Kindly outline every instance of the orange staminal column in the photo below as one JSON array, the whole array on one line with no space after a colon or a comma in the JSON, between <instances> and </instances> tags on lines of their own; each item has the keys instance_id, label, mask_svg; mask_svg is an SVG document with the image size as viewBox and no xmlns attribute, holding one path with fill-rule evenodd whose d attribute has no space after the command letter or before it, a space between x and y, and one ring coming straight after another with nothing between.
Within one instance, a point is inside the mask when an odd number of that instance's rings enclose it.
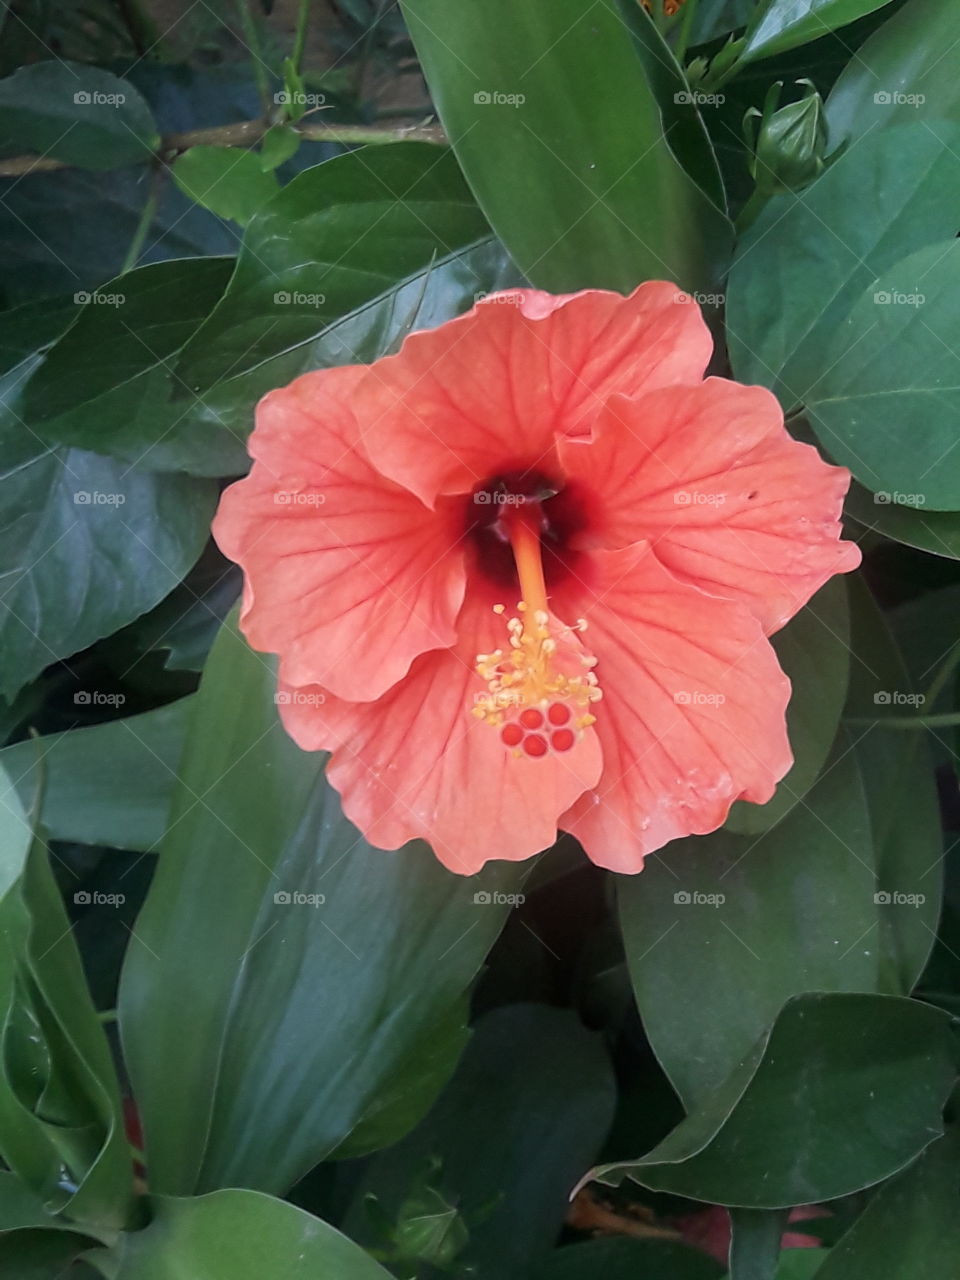
<instances>
[{"instance_id":1,"label":"orange staminal column","mask_svg":"<svg viewBox=\"0 0 960 1280\"><path fill-rule=\"evenodd\" d=\"M573 634L586 628L584 619L571 629L551 622L542 560L540 502L520 502L501 517L513 551L522 598L518 605L518 615L507 619L508 648L477 656L476 670L488 687L473 709L476 717L500 729L501 740L515 757L535 759L570 750L595 718L588 708L602 696L593 668L597 662L574 641ZM498 605L494 612L505 613L504 606Z\"/></svg>"}]
</instances>

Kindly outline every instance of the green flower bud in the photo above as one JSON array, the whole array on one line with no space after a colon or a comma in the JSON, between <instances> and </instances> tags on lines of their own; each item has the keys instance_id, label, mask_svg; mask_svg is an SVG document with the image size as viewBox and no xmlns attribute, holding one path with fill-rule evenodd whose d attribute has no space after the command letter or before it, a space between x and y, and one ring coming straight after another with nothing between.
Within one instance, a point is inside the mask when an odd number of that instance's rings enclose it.
<instances>
[{"instance_id":1,"label":"green flower bud","mask_svg":"<svg viewBox=\"0 0 960 1280\"><path fill-rule=\"evenodd\" d=\"M798 84L806 87L805 96L778 109L782 81L774 84L768 94L762 112L752 107L744 117L744 130L752 151L750 170L760 195L767 196L780 192L800 189L815 181L830 161L826 155L827 133L822 100L810 80L800 80Z\"/></svg>"}]
</instances>

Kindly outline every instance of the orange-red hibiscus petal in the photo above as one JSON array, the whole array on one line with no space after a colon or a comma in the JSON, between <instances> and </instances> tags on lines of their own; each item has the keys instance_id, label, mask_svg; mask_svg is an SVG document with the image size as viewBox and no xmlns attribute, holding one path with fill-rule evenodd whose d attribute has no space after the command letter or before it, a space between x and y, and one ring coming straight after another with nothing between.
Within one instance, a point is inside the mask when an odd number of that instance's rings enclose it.
<instances>
[{"instance_id":1,"label":"orange-red hibiscus petal","mask_svg":"<svg viewBox=\"0 0 960 1280\"><path fill-rule=\"evenodd\" d=\"M708 833L722 824L734 799L765 803L792 762L784 718L791 687L757 619L743 605L706 595L675 578L644 543L633 547L593 552L595 583L574 607L582 607L590 623L586 639L599 661L597 670L605 696L597 709L596 729L603 751L604 769L599 785L577 801L560 824L579 838L592 861L620 872L639 872L644 855L683 835Z\"/></svg>"},{"instance_id":2,"label":"orange-red hibiscus petal","mask_svg":"<svg viewBox=\"0 0 960 1280\"><path fill-rule=\"evenodd\" d=\"M500 640L499 624L483 601L466 605L460 620L461 641L456 649L420 656L407 677L375 703L351 703L327 697L319 689L285 690L280 709L287 731L303 748L333 750L327 777L342 795L344 812L375 846L391 850L418 836L426 840L442 863L460 874L475 874L488 859L523 860L550 846L556 838L558 818L580 794L597 783L601 772L601 753L595 732L589 728L571 750L537 759L519 758L503 746L497 729L475 718L470 710L485 688L473 669L475 653Z\"/></svg>"},{"instance_id":3,"label":"orange-red hibiscus petal","mask_svg":"<svg viewBox=\"0 0 960 1280\"><path fill-rule=\"evenodd\" d=\"M557 297L530 289L490 296L466 314L438 328L409 335L398 355L377 361L357 394L365 447L378 468L431 504L438 494L468 492L515 465L531 468L551 462L556 437L588 434L606 398L614 391L633 396L665 385L700 381L713 345L698 307L672 284L654 282L642 284L629 298L598 289Z\"/></svg>"},{"instance_id":4,"label":"orange-red hibiscus petal","mask_svg":"<svg viewBox=\"0 0 960 1280\"><path fill-rule=\"evenodd\" d=\"M635 402L616 395L609 400L592 442L561 444L563 464L599 498L592 540L606 546L624 546L643 539L651 542L659 559L680 577L710 593L745 602L771 633L792 617L833 574L852 570L861 562L857 545L840 541L840 514L850 478L848 470L826 464L815 449L792 439L783 426L783 414L774 396L766 390L711 377L699 386L663 388Z\"/></svg>"},{"instance_id":5,"label":"orange-red hibiscus petal","mask_svg":"<svg viewBox=\"0 0 960 1280\"><path fill-rule=\"evenodd\" d=\"M363 369L341 368L306 375L261 400L249 448L256 461L249 476L226 490L212 530L223 552L245 569L243 631L254 648L279 654L281 678L292 685L321 684L343 698L373 700L400 679L419 654L454 643L455 621L466 587L460 523L448 504L432 511L410 493L382 477L361 453L351 399Z\"/></svg>"}]
</instances>

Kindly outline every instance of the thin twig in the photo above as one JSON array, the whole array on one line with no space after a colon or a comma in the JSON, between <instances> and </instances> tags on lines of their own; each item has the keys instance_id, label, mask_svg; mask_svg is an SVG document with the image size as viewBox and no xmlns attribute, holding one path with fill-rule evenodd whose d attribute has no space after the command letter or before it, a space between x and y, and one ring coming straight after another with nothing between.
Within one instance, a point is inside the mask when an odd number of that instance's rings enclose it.
<instances>
[{"instance_id":1,"label":"thin twig","mask_svg":"<svg viewBox=\"0 0 960 1280\"><path fill-rule=\"evenodd\" d=\"M446 135L439 125L422 124L388 129L371 125L301 123L290 125L304 140L351 144L382 144L400 141L421 141L436 144L447 143ZM272 122L259 119L227 125L169 134L162 139L155 157L168 161L194 146L207 145L234 147L252 147L266 134ZM76 167L65 161L32 155L25 155L0 160L0 177L16 177L38 172L46 172Z\"/></svg>"}]
</instances>

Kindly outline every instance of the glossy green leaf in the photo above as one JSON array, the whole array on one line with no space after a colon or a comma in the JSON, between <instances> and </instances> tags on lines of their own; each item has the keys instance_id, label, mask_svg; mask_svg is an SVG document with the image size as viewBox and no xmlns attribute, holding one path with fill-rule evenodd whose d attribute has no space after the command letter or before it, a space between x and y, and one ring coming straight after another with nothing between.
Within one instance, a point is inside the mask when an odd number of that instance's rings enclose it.
<instances>
[{"instance_id":1,"label":"glossy green leaf","mask_svg":"<svg viewBox=\"0 0 960 1280\"><path fill-rule=\"evenodd\" d=\"M6 1164L43 1203L49 1213L65 1213L78 1224L90 1226L94 1231L116 1229L127 1221L131 1208L132 1164L124 1135L119 1090L108 1045L90 998L76 946L42 843L32 837L23 809L6 775L0 774L0 818L3 824L4 859L0 901L0 1024L3 1030L0 1063L0 1152Z\"/></svg>"},{"instance_id":2,"label":"glossy green leaf","mask_svg":"<svg viewBox=\"0 0 960 1280\"><path fill-rule=\"evenodd\" d=\"M0 1233L24 1227L40 1226L51 1220L46 1210L42 1199L25 1183L13 1173L6 1171L0 1171Z\"/></svg>"},{"instance_id":3,"label":"glossy green leaf","mask_svg":"<svg viewBox=\"0 0 960 1280\"><path fill-rule=\"evenodd\" d=\"M4 652L0 694L8 699L52 661L65 658L124 625L165 597L197 558L208 535L217 489L209 482L183 476L145 474L98 455L74 449L50 449L23 428L20 390L42 357L42 349L62 331L68 319L61 304L52 304L48 312L41 305L19 308L0 316L0 489L5 516L0 542L0 639Z\"/></svg>"},{"instance_id":4,"label":"glossy green leaf","mask_svg":"<svg viewBox=\"0 0 960 1280\"><path fill-rule=\"evenodd\" d=\"M960 7L940 0L908 0L856 50L837 79L826 104L830 135L835 144L908 121L956 119L960 103Z\"/></svg>"},{"instance_id":5,"label":"glossy green leaf","mask_svg":"<svg viewBox=\"0 0 960 1280\"><path fill-rule=\"evenodd\" d=\"M221 379L239 377L267 360L311 342L332 323L370 302L437 258L476 241L489 232L482 214L476 209L451 152L425 143L400 143L347 153L298 175L252 219L245 235L235 273L223 299L185 349L175 373L191 391L201 396Z\"/></svg>"},{"instance_id":6,"label":"glossy green leaf","mask_svg":"<svg viewBox=\"0 0 960 1280\"><path fill-rule=\"evenodd\" d=\"M956 422L960 407L960 364L953 348L956 320L955 300L960 286L960 244L953 240L923 248L882 273L858 300L835 338L835 359L806 397L811 424L827 451L872 491L886 493L899 504L950 511L960 510L960 467L956 453Z\"/></svg>"},{"instance_id":7,"label":"glossy green leaf","mask_svg":"<svg viewBox=\"0 0 960 1280\"><path fill-rule=\"evenodd\" d=\"M372 1246L381 1244L373 1231L364 1198L374 1195L382 1215L395 1222L418 1180L426 1177L445 1202L456 1206L469 1237L456 1259L480 1280L526 1280L532 1263L549 1249L562 1227L572 1185L597 1156L613 1116L616 1089L611 1066L600 1036L586 1030L572 1012L526 1003L499 1007L480 1019L458 1070L426 1119L404 1142L375 1158L359 1186L345 1227L352 1236Z\"/></svg>"},{"instance_id":8,"label":"glossy green leaf","mask_svg":"<svg viewBox=\"0 0 960 1280\"><path fill-rule=\"evenodd\" d=\"M850 732L867 799L877 869L878 913L876 930L867 935L863 945L878 943L886 970L885 988L909 993L919 978L933 945L941 910L944 844L938 795L931 754L923 735L883 729L882 716L909 713L916 708L915 691L889 626L862 580L851 582L853 659L847 714L851 719Z\"/></svg>"},{"instance_id":9,"label":"glossy green leaf","mask_svg":"<svg viewBox=\"0 0 960 1280\"><path fill-rule=\"evenodd\" d=\"M220 627L241 594L242 576L239 567L225 560L212 541L184 581L150 613L138 619L126 633L137 650L144 653L164 653L164 667L172 671L202 671Z\"/></svg>"},{"instance_id":10,"label":"glossy green leaf","mask_svg":"<svg viewBox=\"0 0 960 1280\"><path fill-rule=\"evenodd\" d=\"M705 1101L644 1158L595 1170L601 1180L617 1183L627 1176L648 1188L715 1203L752 1208L775 1208L834 1199L879 1182L902 1169L942 1132L941 1113L956 1076L949 1017L941 1011L901 997L853 994L807 994L787 1002L771 1029Z\"/></svg>"},{"instance_id":11,"label":"glossy green leaf","mask_svg":"<svg viewBox=\"0 0 960 1280\"><path fill-rule=\"evenodd\" d=\"M691 111L682 129L665 136L665 120L691 104L657 100L654 82L661 72L674 82L673 58L639 5L602 0L586 8L577 0L462 0L454 7L445 0L420 0L402 6L437 110L477 200L524 275L534 284L559 293L594 286L628 291L644 278L671 279L690 290L711 288L725 272L730 246L729 223L683 166L695 149L697 174L716 167L705 134Z\"/></svg>"},{"instance_id":12,"label":"glossy green leaf","mask_svg":"<svg viewBox=\"0 0 960 1280\"><path fill-rule=\"evenodd\" d=\"M951 1276L960 1273L960 1222L956 1210L957 1185L960 1180L960 1144L956 1130L950 1130L945 1137L932 1144L914 1164L879 1190L850 1229L835 1246L818 1274L818 1280L925 1280L934 1276Z\"/></svg>"},{"instance_id":13,"label":"glossy green leaf","mask_svg":"<svg viewBox=\"0 0 960 1280\"><path fill-rule=\"evenodd\" d=\"M699 0L692 18L692 23L688 47L693 47L746 26L756 7L756 0Z\"/></svg>"},{"instance_id":14,"label":"glossy green leaf","mask_svg":"<svg viewBox=\"0 0 960 1280\"><path fill-rule=\"evenodd\" d=\"M253 217L280 189L277 179L271 172L266 171L256 153L237 148L214 146L196 146L179 155L172 168L174 179L182 191L192 200L215 213L245 226Z\"/></svg>"},{"instance_id":15,"label":"glossy green leaf","mask_svg":"<svg viewBox=\"0 0 960 1280\"><path fill-rule=\"evenodd\" d=\"M352 363L369 363L394 350L410 330L433 327L469 309L481 295L517 285L516 272L499 243L489 235L465 248L438 259L377 297L326 326L315 338L268 360L238 377L227 377L208 392L196 411L215 425L225 424L239 436L246 436L253 427L255 405L263 394L312 369Z\"/></svg>"},{"instance_id":16,"label":"glossy green leaf","mask_svg":"<svg viewBox=\"0 0 960 1280\"><path fill-rule=\"evenodd\" d=\"M75 447L118 458L142 470L183 471L198 475L221 476L244 471L247 459L242 444L210 414L193 412L183 399L185 388L169 373L172 360L221 298L234 265L231 258L174 259L126 273L92 293L78 293L77 320L46 356L23 390L20 412L32 434L50 445Z\"/></svg>"},{"instance_id":17,"label":"glossy green leaf","mask_svg":"<svg viewBox=\"0 0 960 1280\"><path fill-rule=\"evenodd\" d=\"M849 672L849 610L844 579L834 577L806 607L771 639L781 666L791 680L793 691L787 712L788 733L794 756L794 767L778 785L774 797L761 807L741 801L734 805L724 827L740 835L759 834L773 826L803 798L814 783L829 754L843 707Z\"/></svg>"},{"instance_id":18,"label":"glossy green leaf","mask_svg":"<svg viewBox=\"0 0 960 1280\"><path fill-rule=\"evenodd\" d=\"M780 1263L776 1270L774 1280L811 1280L821 1273L821 1269L830 1252L828 1249L805 1248L785 1250L780 1256ZM731 1274L731 1280L736 1279Z\"/></svg>"},{"instance_id":19,"label":"glossy green leaf","mask_svg":"<svg viewBox=\"0 0 960 1280\"><path fill-rule=\"evenodd\" d=\"M340 813L338 799L322 780L323 755L300 752L280 726L275 707L273 665L251 651L228 624L210 655L185 750L168 833L161 847L157 876L131 942L121 982L120 1019L126 1058L143 1118L152 1187L166 1194L243 1184L282 1192L393 1100L409 1072L409 1054L450 1021L505 919L510 903L477 904L478 889L511 891L522 870L503 863L470 880L449 874L420 843L391 854L372 850ZM210 929L211 904L216 904L217 929Z\"/></svg>"},{"instance_id":20,"label":"glossy green leaf","mask_svg":"<svg viewBox=\"0 0 960 1280\"><path fill-rule=\"evenodd\" d=\"M263 137L258 154L258 160L264 170L273 171L292 157L298 151L301 141L301 136L296 129L286 125L281 124L272 126Z\"/></svg>"},{"instance_id":21,"label":"glossy green leaf","mask_svg":"<svg viewBox=\"0 0 960 1280\"><path fill-rule=\"evenodd\" d=\"M876 935L878 882L865 797L855 760L841 743L813 791L778 825L761 837L737 836L724 832L674 842L663 855L649 858L641 876L620 879L617 886L624 944L640 1012L654 1051L685 1104L693 1105L715 1090L769 1025L787 998L808 990L841 991L882 991L882 958Z\"/></svg>"},{"instance_id":22,"label":"glossy green leaf","mask_svg":"<svg viewBox=\"0 0 960 1280\"><path fill-rule=\"evenodd\" d=\"M815 183L801 192L772 198L740 242L728 285L726 321L732 364L738 380L770 386L787 408L821 395L824 381L843 372L838 331L869 284L908 254L957 232L960 200L960 171L955 158L960 146L960 129L940 123L935 129L916 121L863 139L831 165ZM883 191L883 199L864 199L864 191ZM891 312L911 311L908 306L889 306Z\"/></svg>"},{"instance_id":23,"label":"glossy green leaf","mask_svg":"<svg viewBox=\"0 0 960 1280\"><path fill-rule=\"evenodd\" d=\"M679 1280L720 1280L724 1270L708 1255L678 1242L655 1240L640 1240L621 1237L600 1237L590 1241L556 1249L534 1269L531 1280L596 1280L600 1276L606 1280Z\"/></svg>"},{"instance_id":24,"label":"glossy green leaf","mask_svg":"<svg viewBox=\"0 0 960 1280\"><path fill-rule=\"evenodd\" d=\"M0 1232L0 1266L6 1274L19 1280L63 1280L71 1275L71 1264L78 1257L97 1245L96 1240L73 1231L36 1228L22 1228L16 1230Z\"/></svg>"},{"instance_id":25,"label":"glossy green leaf","mask_svg":"<svg viewBox=\"0 0 960 1280\"><path fill-rule=\"evenodd\" d=\"M58 59L28 64L0 82L0 145L8 150L15 148L18 153L33 152L87 169L104 170L147 161L160 141L150 110L132 83L99 68Z\"/></svg>"},{"instance_id":26,"label":"glossy green leaf","mask_svg":"<svg viewBox=\"0 0 960 1280\"><path fill-rule=\"evenodd\" d=\"M774 56L817 39L882 7L891 0L761 0L746 30L744 47L740 56L742 62Z\"/></svg>"},{"instance_id":27,"label":"glossy green leaf","mask_svg":"<svg viewBox=\"0 0 960 1280\"><path fill-rule=\"evenodd\" d=\"M845 504L846 513L860 525L869 530L936 556L960 559L960 513L953 512L928 511L892 501L892 494L882 494L884 501L877 501L881 497L854 483Z\"/></svg>"},{"instance_id":28,"label":"glossy green leaf","mask_svg":"<svg viewBox=\"0 0 960 1280\"><path fill-rule=\"evenodd\" d=\"M296 1207L251 1190L227 1189L193 1199L157 1197L150 1201L155 1215L146 1230L127 1234L106 1256L111 1280L185 1280L186 1276L213 1280L353 1280L389 1280L390 1274L354 1243L327 1224Z\"/></svg>"},{"instance_id":29,"label":"glossy green leaf","mask_svg":"<svg viewBox=\"0 0 960 1280\"><path fill-rule=\"evenodd\" d=\"M0 766L5 768L25 807L32 807L41 795L40 822L50 837L59 840L133 850L156 849L164 832L193 698L188 698L140 715L14 744L0 751Z\"/></svg>"},{"instance_id":30,"label":"glossy green leaf","mask_svg":"<svg viewBox=\"0 0 960 1280\"><path fill-rule=\"evenodd\" d=\"M729 1280L778 1280L778 1262L781 1256L781 1238L788 1219L788 1209L757 1209L735 1208L730 1210L731 1238L729 1252Z\"/></svg>"}]
</instances>

